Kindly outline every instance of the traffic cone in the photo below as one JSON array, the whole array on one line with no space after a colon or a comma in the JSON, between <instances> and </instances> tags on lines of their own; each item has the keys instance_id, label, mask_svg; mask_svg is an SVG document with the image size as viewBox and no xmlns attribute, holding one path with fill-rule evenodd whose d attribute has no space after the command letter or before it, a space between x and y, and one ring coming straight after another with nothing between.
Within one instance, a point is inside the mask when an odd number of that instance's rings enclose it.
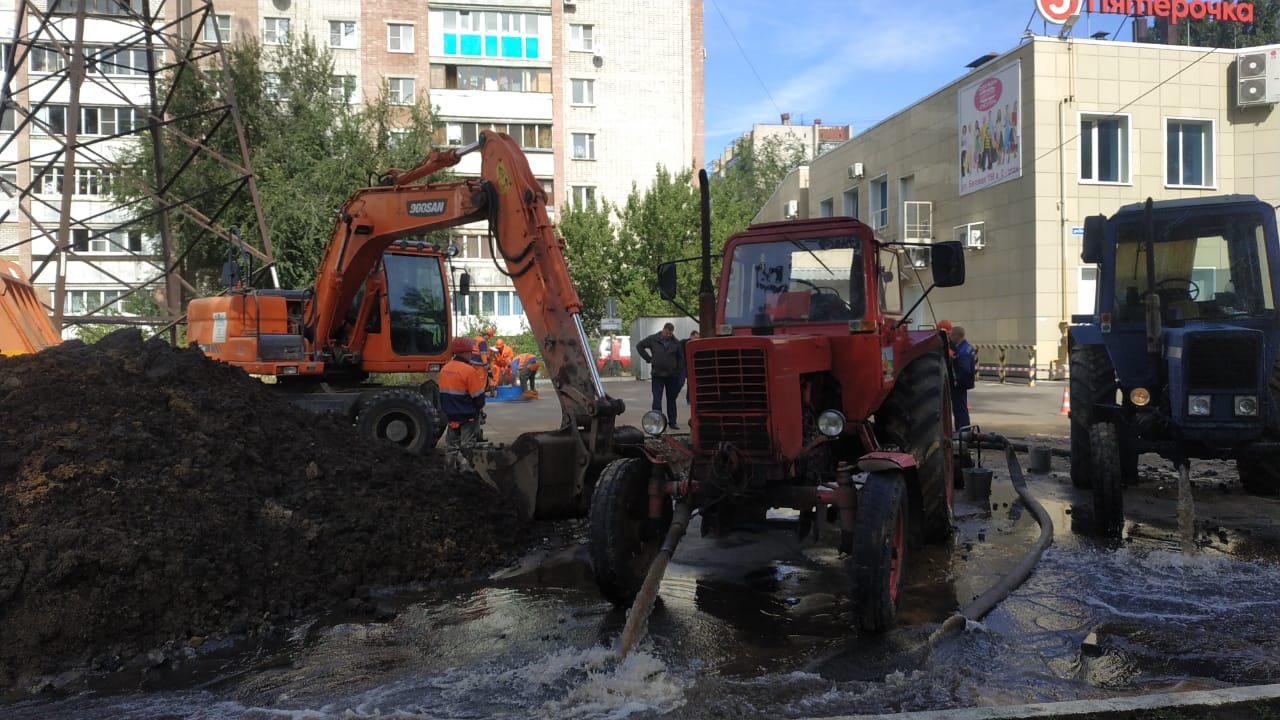
<instances>
[{"instance_id":1,"label":"traffic cone","mask_svg":"<svg viewBox=\"0 0 1280 720\"><path fill-rule=\"evenodd\" d=\"M1070 410L1069 388L1064 387L1062 403L1058 415L1061 416L1069 416Z\"/></svg>"}]
</instances>

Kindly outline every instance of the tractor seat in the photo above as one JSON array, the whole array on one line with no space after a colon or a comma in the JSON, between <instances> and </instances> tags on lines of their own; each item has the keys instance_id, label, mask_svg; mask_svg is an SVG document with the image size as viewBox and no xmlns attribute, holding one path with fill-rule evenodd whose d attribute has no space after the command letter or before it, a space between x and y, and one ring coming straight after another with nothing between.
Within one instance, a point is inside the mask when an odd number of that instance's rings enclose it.
<instances>
[{"instance_id":1,"label":"tractor seat","mask_svg":"<svg viewBox=\"0 0 1280 720\"><path fill-rule=\"evenodd\" d=\"M785 320L805 320L809 319L811 295L808 291L796 292L785 291L770 296L766 299L765 311L770 320L774 321Z\"/></svg>"}]
</instances>

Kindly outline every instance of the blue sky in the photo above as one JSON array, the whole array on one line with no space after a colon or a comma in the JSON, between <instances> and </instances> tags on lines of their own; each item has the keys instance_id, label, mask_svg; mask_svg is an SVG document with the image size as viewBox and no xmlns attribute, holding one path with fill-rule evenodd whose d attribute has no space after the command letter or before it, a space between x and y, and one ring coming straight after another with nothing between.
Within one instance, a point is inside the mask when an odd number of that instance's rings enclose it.
<instances>
[{"instance_id":1,"label":"blue sky","mask_svg":"<svg viewBox=\"0 0 1280 720\"><path fill-rule=\"evenodd\" d=\"M1032 0L981 0L966 3L920 0L704 0L705 89L705 153L708 161L718 157L725 146L756 123L779 123L781 112L789 112L795 125L821 119L824 125L852 125L856 134L970 72L964 65L989 52L1003 53L1018 45L1026 28L1043 35L1045 28ZM1098 31L1117 33L1125 16L1095 14L1081 17L1073 34L1083 37ZM1121 39L1131 38L1131 27L1125 22ZM1059 28L1047 26L1055 36Z\"/></svg>"}]
</instances>

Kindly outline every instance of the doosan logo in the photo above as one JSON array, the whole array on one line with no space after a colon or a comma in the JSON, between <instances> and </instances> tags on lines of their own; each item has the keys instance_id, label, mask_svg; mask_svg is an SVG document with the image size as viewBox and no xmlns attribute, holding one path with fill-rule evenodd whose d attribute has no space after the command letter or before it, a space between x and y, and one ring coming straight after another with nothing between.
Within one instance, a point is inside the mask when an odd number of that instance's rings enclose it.
<instances>
[{"instance_id":1,"label":"doosan logo","mask_svg":"<svg viewBox=\"0 0 1280 720\"><path fill-rule=\"evenodd\" d=\"M1038 11L1048 22L1060 25L1064 24L1070 19L1079 15L1083 4L1083 0L1036 0L1036 7Z\"/></svg>"},{"instance_id":2,"label":"doosan logo","mask_svg":"<svg viewBox=\"0 0 1280 720\"><path fill-rule=\"evenodd\" d=\"M408 215L415 217L429 217L443 214L445 212L447 201L440 198L440 200L427 200L411 201L407 203Z\"/></svg>"}]
</instances>

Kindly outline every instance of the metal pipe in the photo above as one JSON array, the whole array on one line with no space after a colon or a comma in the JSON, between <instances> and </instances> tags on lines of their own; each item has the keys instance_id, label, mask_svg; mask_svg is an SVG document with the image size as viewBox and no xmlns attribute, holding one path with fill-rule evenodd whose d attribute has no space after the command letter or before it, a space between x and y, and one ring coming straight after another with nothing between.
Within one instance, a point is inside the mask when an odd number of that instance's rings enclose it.
<instances>
[{"instance_id":1,"label":"metal pipe","mask_svg":"<svg viewBox=\"0 0 1280 720\"><path fill-rule=\"evenodd\" d=\"M686 532L692 513L691 503L687 500L676 504L671 524L663 543L650 566L644 581L629 612L616 654L618 660L623 660L641 637L656 598L657 590L673 553L680 540Z\"/></svg>"}]
</instances>

